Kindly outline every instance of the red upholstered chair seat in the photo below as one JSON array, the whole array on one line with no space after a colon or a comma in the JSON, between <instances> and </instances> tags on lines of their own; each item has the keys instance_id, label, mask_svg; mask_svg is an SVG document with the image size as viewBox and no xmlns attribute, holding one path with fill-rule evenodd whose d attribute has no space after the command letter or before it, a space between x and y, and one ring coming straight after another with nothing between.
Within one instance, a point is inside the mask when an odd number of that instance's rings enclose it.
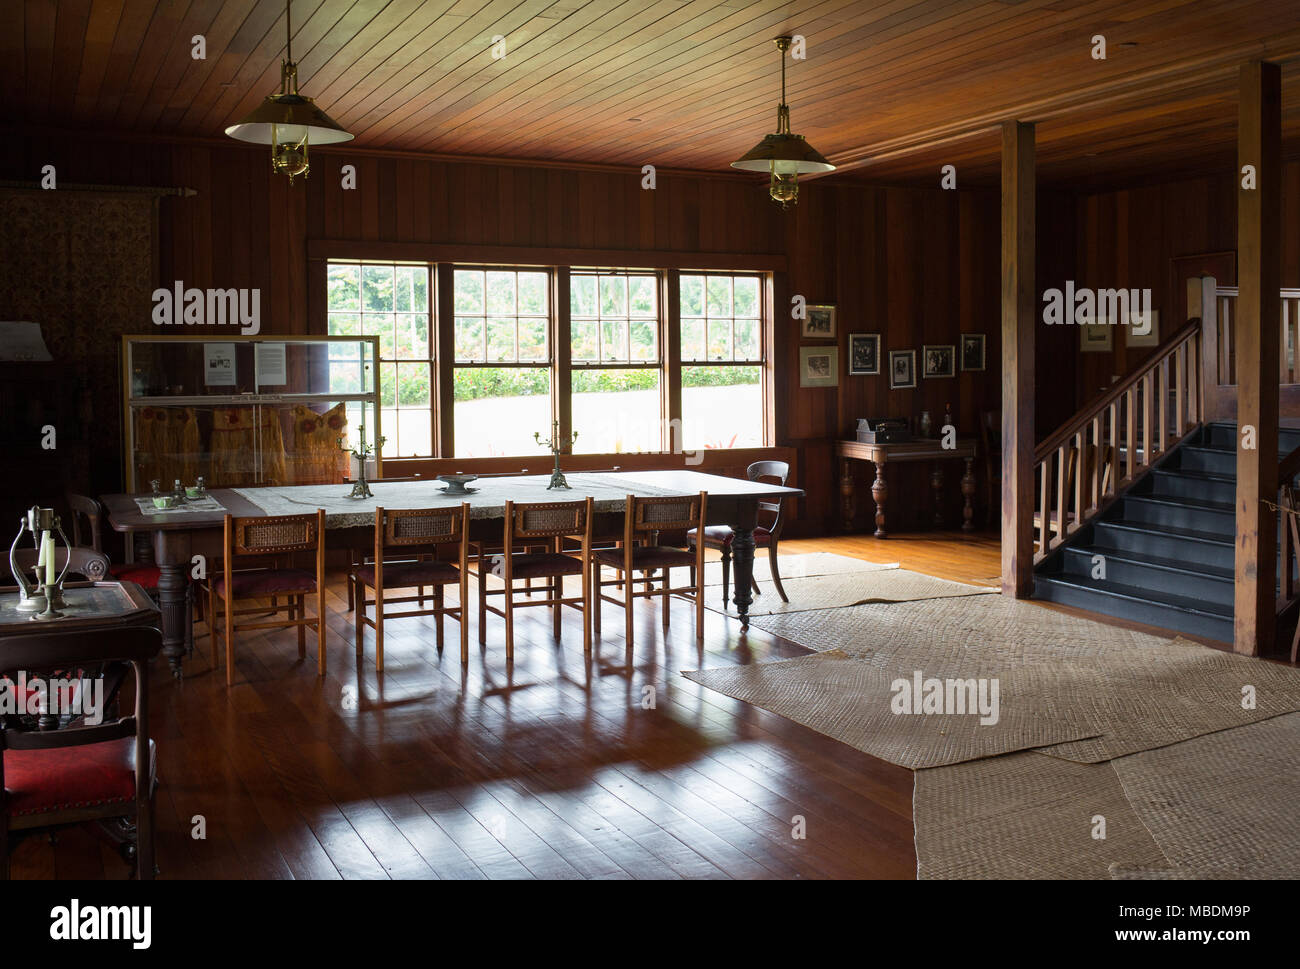
<instances>
[{"instance_id":1,"label":"red upholstered chair seat","mask_svg":"<svg viewBox=\"0 0 1300 969\"><path fill-rule=\"evenodd\" d=\"M316 589L315 576L310 572L298 569L267 569L232 573L231 584L234 598L260 597L291 592L315 593ZM225 578L215 578L213 588L217 596L225 598Z\"/></svg>"},{"instance_id":2,"label":"red upholstered chair seat","mask_svg":"<svg viewBox=\"0 0 1300 969\"><path fill-rule=\"evenodd\" d=\"M116 802L131 803L135 798L135 737L125 738L80 746L38 750L4 750L4 779L8 813L11 817L46 813ZM154 743L150 740L149 791L153 785L156 773L156 752Z\"/></svg>"},{"instance_id":3,"label":"red upholstered chair seat","mask_svg":"<svg viewBox=\"0 0 1300 969\"><path fill-rule=\"evenodd\" d=\"M517 579L542 578L583 573L584 565L580 559L562 554L552 553L513 554L512 561L512 576ZM492 574L504 577L504 556L493 556Z\"/></svg>"},{"instance_id":4,"label":"red upholstered chair seat","mask_svg":"<svg viewBox=\"0 0 1300 969\"><path fill-rule=\"evenodd\" d=\"M150 566L131 563L110 566L110 574L115 580L132 582L147 590L157 590L159 583L160 570L155 566Z\"/></svg>"},{"instance_id":5,"label":"red upholstered chair seat","mask_svg":"<svg viewBox=\"0 0 1300 969\"><path fill-rule=\"evenodd\" d=\"M706 545L719 547L732 545L735 535L731 527L725 525L705 526L704 533ZM769 543L771 536L770 530L761 526L753 528L753 538L756 546L764 547ZM696 537L696 530L692 529L687 533L689 542L693 542Z\"/></svg>"},{"instance_id":6,"label":"red upholstered chair seat","mask_svg":"<svg viewBox=\"0 0 1300 969\"><path fill-rule=\"evenodd\" d=\"M405 588L423 585L445 585L459 582L459 569L450 563L435 561L418 561L401 563L385 564L383 570L384 584L386 588ZM354 573L360 581L370 588L375 586L375 569L373 565L361 565L356 567Z\"/></svg>"},{"instance_id":7,"label":"red upholstered chair seat","mask_svg":"<svg viewBox=\"0 0 1300 969\"><path fill-rule=\"evenodd\" d=\"M649 570L670 567L689 567L695 565L696 561L695 553L682 549L660 546L644 546L633 549L633 567L639 570ZM625 563L624 549L600 549L593 552L593 558L604 565L621 569Z\"/></svg>"}]
</instances>

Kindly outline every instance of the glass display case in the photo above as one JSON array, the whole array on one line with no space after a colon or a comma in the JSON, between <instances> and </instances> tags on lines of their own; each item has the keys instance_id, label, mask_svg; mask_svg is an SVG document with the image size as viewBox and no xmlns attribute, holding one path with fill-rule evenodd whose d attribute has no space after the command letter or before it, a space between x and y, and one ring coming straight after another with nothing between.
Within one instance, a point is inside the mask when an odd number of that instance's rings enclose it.
<instances>
[{"instance_id":1,"label":"glass display case","mask_svg":"<svg viewBox=\"0 0 1300 969\"><path fill-rule=\"evenodd\" d=\"M364 427L367 445L374 445L381 436L377 374L378 336L205 336L126 335L122 346L126 485L131 492L148 491L154 479L168 492L176 479L191 487L202 476L208 488L343 482L352 472L350 449L360 445L359 429ZM382 456L375 449L372 474L382 475Z\"/></svg>"}]
</instances>

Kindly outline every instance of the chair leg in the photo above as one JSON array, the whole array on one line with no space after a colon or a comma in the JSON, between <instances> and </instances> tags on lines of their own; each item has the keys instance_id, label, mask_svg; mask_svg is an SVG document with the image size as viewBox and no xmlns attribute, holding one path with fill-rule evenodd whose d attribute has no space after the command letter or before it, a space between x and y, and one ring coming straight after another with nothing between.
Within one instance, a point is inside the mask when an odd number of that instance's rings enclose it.
<instances>
[{"instance_id":1,"label":"chair leg","mask_svg":"<svg viewBox=\"0 0 1300 969\"><path fill-rule=\"evenodd\" d=\"M224 597L224 634L226 649L227 687L233 686L234 676L233 622L233 602L229 594L230 590L228 588Z\"/></svg>"},{"instance_id":2,"label":"chair leg","mask_svg":"<svg viewBox=\"0 0 1300 969\"><path fill-rule=\"evenodd\" d=\"M316 618L318 662L318 676L324 676L326 672L326 621L325 590L323 582L319 582L316 597ZM305 616L305 605L303 611Z\"/></svg>"},{"instance_id":3,"label":"chair leg","mask_svg":"<svg viewBox=\"0 0 1300 969\"><path fill-rule=\"evenodd\" d=\"M365 609L365 588L358 579L350 578L348 583L349 597L354 612L355 642L355 648L357 655L363 655L363 645Z\"/></svg>"},{"instance_id":4,"label":"chair leg","mask_svg":"<svg viewBox=\"0 0 1300 969\"><path fill-rule=\"evenodd\" d=\"M562 606L558 601L563 598L563 576L557 576L552 579L552 583L547 588L548 597L557 600L555 604L551 606L554 640L560 641L562 633Z\"/></svg>"},{"instance_id":5,"label":"chair leg","mask_svg":"<svg viewBox=\"0 0 1300 969\"><path fill-rule=\"evenodd\" d=\"M705 613L705 598L704 600L705 587L703 583L703 575L701 575L699 583L694 586L694 601L696 612L696 626L697 642L703 643L704 635Z\"/></svg>"},{"instance_id":6,"label":"chair leg","mask_svg":"<svg viewBox=\"0 0 1300 969\"><path fill-rule=\"evenodd\" d=\"M384 667L384 606L382 594L377 590L374 605L374 633L376 656L376 672L382 672Z\"/></svg>"},{"instance_id":7,"label":"chair leg","mask_svg":"<svg viewBox=\"0 0 1300 969\"><path fill-rule=\"evenodd\" d=\"M601 567L599 563L593 560L591 566L590 600L591 622L597 635L601 632L601 614L602 610L601 587Z\"/></svg>"},{"instance_id":8,"label":"chair leg","mask_svg":"<svg viewBox=\"0 0 1300 969\"><path fill-rule=\"evenodd\" d=\"M300 621L305 619L305 595L290 596L288 606L290 621ZM298 650L300 660L305 659L306 651L306 626L302 624L297 626Z\"/></svg>"},{"instance_id":9,"label":"chair leg","mask_svg":"<svg viewBox=\"0 0 1300 969\"><path fill-rule=\"evenodd\" d=\"M661 597L662 601L662 623L664 629L668 629L670 622L670 596L667 590L671 589L671 569L666 566L663 570L663 593Z\"/></svg>"},{"instance_id":10,"label":"chair leg","mask_svg":"<svg viewBox=\"0 0 1300 969\"><path fill-rule=\"evenodd\" d=\"M154 880L155 858L154 805L152 797L137 810L136 825L136 880Z\"/></svg>"},{"instance_id":11,"label":"chair leg","mask_svg":"<svg viewBox=\"0 0 1300 969\"><path fill-rule=\"evenodd\" d=\"M468 584L463 573L464 565L462 564L462 576L459 588L459 628L461 660L463 665L468 665L468 624L469 618L468 595Z\"/></svg>"},{"instance_id":12,"label":"chair leg","mask_svg":"<svg viewBox=\"0 0 1300 969\"><path fill-rule=\"evenodd\" d=\"M634 610L636 583L634 573L627 573L625 577L624 603L625 619L625 647L629 652L633 649L634 633Z\"/></svg>"},{"instance_id":13,"label":"chair leg","mask_svg":"<svg viewBox=\"0 0 1300 969\"><path fill-rule=\"evenodd\" d=\"M486 644L487 602L486 560L480 555L478 563L478 640L481 646Z\"/></svg>"},{"instance_id":14,"label":"chair leg","mask_svg":"<svg viewBox=\"0 0 1300 969\"><path fill-rule=\"evenodd\" d=\"M729 546L725 546L721 549L723 606L725 611L727 607L729 599L729 580L730 574L731 552Z\"/></svg>"},{"instance_id":15,"label":"chair leg","mask_svg":"<svg viewBox=\"0 0 1300 969\"><path fill-rule=\"evenodd\" d=\"M508 581L506 585L505 594L505 606L504 610L506 650L507 662L512 664L514 654L513 631L514 620L513 581Z\"/></svg>"},{"instance_id":16,"label":"chair leg","mask_svg":"<svg viewBox=\"0 0 1300 969\"><path fill-rule=\"evenodd\" d=\"M778 556L776 543L772 542L769 546L769 557L770 569L774 585L779 595L783 602L788 603L789 599L784 591L780 575L778 569Z\"/></svg>"},{"instance_id":17,"label":"chair leg","mask_svg":"<svg viewBox=\"0 0 1300 969\"><path fill-rule=\"evenodd\" d=\"M434 607L436 611L436 647L440 654L444 647L444 591L442 586L435 586L433 590Z\"/></svg>"}]
</instances>

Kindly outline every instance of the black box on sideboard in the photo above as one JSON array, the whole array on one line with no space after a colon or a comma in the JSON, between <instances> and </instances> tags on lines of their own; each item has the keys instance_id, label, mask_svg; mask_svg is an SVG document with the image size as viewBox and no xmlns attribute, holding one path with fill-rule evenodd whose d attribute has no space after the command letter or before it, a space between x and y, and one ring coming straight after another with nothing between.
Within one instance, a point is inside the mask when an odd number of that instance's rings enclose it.
<instances>
[{"instance_id":1,"label":"black box on sideboard","mask_svg":"<svg viewBox=\"0 0 1300 969\"><path fill-rule=\"evenodd\" d=\"M911 441L911 433L908 421L903 418L890 418L870 419L864 418L858 420L856 438L859 443L877 444L892 443L904 443Z\"/></svg>"}]
</instances>

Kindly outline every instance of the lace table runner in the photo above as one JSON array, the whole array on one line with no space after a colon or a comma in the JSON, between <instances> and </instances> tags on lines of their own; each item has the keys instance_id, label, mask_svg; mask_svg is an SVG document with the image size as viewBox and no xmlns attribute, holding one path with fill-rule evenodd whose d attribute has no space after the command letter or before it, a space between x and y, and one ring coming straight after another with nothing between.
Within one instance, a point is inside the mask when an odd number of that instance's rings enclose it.
<instances>
[{"instance_id":1,"label":"lace table runner","mask_svg":"<svg viewBox=\"0 0 1300 969\"><path fill-rule=\"evenodd\" d=\"M164 509L155 507L151 497L134 498L135 502L143 514L150 516L176 514L225 512L225 507L211 495L196 499L186 498L184 502L175 507Z\"/></svg>"},{"instance_id":2,"label":"lace table runner","mask_svg":"<svg viewBox=\"0 0 1300 969\"><path fill-rule=\"evenodd\" d=\"M501 518L506 500L521 503L583 500L590 495L597 512L623 511L627 494L643 497L667 496L680 493L632 480L616 473L588 473L574 472L565 474L570 487L566 490L548 490L549 475L482 478L468 484L477 491L465 496L447 496L444 483L436 481L370 482L374 497L367 499L348 499L349 484L310 485L272 488L235 489L236 493L258 507L269 516L311 513L320 507L326 511L326 528L337 528L373 525L375 507L399 509L457 506L463 501L470 503L472 518Z\"/></svg>"}]
</instances>

